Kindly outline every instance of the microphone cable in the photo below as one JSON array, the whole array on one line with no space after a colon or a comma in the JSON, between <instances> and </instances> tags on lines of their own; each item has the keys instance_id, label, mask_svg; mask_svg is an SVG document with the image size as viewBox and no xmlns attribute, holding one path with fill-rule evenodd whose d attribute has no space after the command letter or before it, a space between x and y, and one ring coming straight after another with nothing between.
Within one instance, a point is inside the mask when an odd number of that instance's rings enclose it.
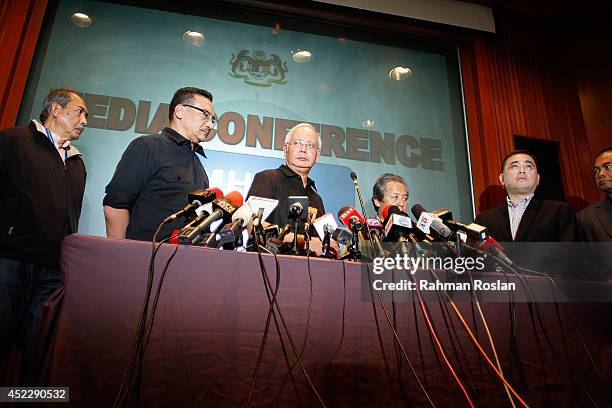
<instances>
[{"instance_id":1,"label":"microphone cable","mask_svg":"<svg viewBox=\"0 0 612 408\"><path fill-rule=\"evenodd\" d=\"M342 315L341 334L339 342L336 348L328 361L326 366L325 383L328 384L330 366L340 349L343 343L345 334L345 320L346 298L346 268L344 260L340 261L342 266L343 280L343 296ZM329 400L329 394L327 391L326 394Z\"/></svg>"},{"instance_id":2,"label":"microphone cable","mask_svg":"<svg viewBox=\"0 0 612 408\"><path fill-rule=\"evenodd\" d=\"M471 293L473 297L473 303L475 303L481 320L484 326L487 337L492 350L496 365L501 374L505 377L497 352L494 341L492 337L491 332L486 319L480 305L478 298L474 289L474 282L471 271L468 268L467 272L470 279L471 285ZM513 408L516 408L516 406L507 385L503 384L505 392L508 397L509 401ZM474 319L474 327L477 327L476 321ZM513 296L512 291L509 295Z\"/></svg>"},{"instance_id":3,"label":"microphone cable","mask_svg":"<svg viewBox=\"0 0 612 408\"><path fill-rule=\"evenodd\" d=\"M426 326L433 337L436 345L444 361L462 392L471 408L476 408L464 385L452 365L448 359L440 341L436 334L435 329L431 320L417 284L416 279L413 275L406 271L407 274L415 284L415 289L423 315L425 319L427 326Z\"/></svg>"},{"instance_id":4,"label":"microphone cable","mask_svg":"<svg viewBox=\"0 0 612 408\"><path fill-rule=\"evenodd\" d=\"M394 339L394 343L398 345L408 365L420 388L427 399L429 403L432 407L436 407L436 406L425 388L418 375L408 356L404 346L398 335L397 331L394 329L393 324L386 307L385 306L379 291L376 291L377 299L382 309L388 324L393 334ZM372 289L372 285L370 264L366 263L366 266L369 272L367 273L371 295L373 296ZM371 303L375 306L374 299ZM382 338L380 341L382 347ZM378 328L378 322L377 325Z\"/></svg>"},{"instance_id":5,"label":"microphone cable","mask_svg":"<svg viewBox=\"0 0 612 408\"><path fill-rule=\"evenodd\" d=\"M306 251L307 261L307 267L309 279L309 299L307 313L307 318L305 331L301 349L299 355L300 358L302 358L307 344L309 328L311 316L311 311L313 295L313 285L311 269L310 264L310 251L308 250ZM296 359L289 368L289 371L283 380L281 386L277 400L277 406L280 401L281 395L287 380L290 374L297 363Z\"/></svg>"},{"instance_id":6,"label":"microphone cable","mask_svg":"<svg viewBox=\"0 0 612 408\"><path fill-rule=\"evenodd\" d=\"M565 303L563 303L565 313L566 313L569 318L572 327L576 333L576 335L580 341L583 348L588 357L599 380L606 396L610 399L610 396L606 382L601 373L598 367L575 322L575 318ZM517 268L531 273L541 275L545 278L550 282L552 286L556 287L560 292L562 292L554 280L549 276L544 273L527 269L517 265ZM555 299L555 305L556 307L558 302ZM560 315L558 318L561 324L561 321ZM554 291L553 294L554 297Z\"/></svg>"},{"instance_id":7,"label":"microphone cable","mask_svg":"<svg viewBox=\"0 0 612 408\"><path fill-rule=\"evenodd\" d=\"M305 368L298 354L292 337L290 334L282 312L276 296L272 297L269 295L274 292L263 263L263 258L261 257L261 253L258 245L258 254L260 261L260 266L268 300L274 316L275 316L274 307L276 305L276 311L280 319L293 353L295 356L302 372L307 380L309 387L313 392L321 406L326 407L326 406ZM249 395L249 399L248 403L250 404L251 390ZM279 331L279 337L282 338Z\"/></svg>"},{"instance_id":8,"label":"microphone cable","mask_svg":"<svg viewBox=\"0 0 612 408\"><path fill-rule=\"evenodd\" d=\"M532 291L524 275L519 272L511 265L499 257L492 254L488 254L499 262L518 277L529 297L529 301L530 309L535 316L553 357L558 365L561 367L573 384L575 386L581 390L594 406L598 406L592 397L581 384L580 385L571 372L562 361L555 350L543 322L539 308ZM604 391L608 397L609 395L606 389L605 382L593 360L584 341L582 343L594 366L595 371L603 385ZM560 292L563 293L554 280L543 273L534 271L524 268L519 268L526 271L547 277ZM537 333L534 326L534 332L537 341ZM476 251L483 252L477 249ZM581 336L578 337L582 340Z\"/></svg>"},{"instance_id":9,"label":"microphone cable","mask_svg":"<svg viewBox=\"0 0 612 408\"><path fill-rule=\"evenodd\" d=\"M441 290L450 304L462 325L470 338L479 351L483 356L489 365L497 375L524 407L529 408L527 404L507 381L501 372L496 368L480 344L474 336L474 335L466 321L454 302L445 290ZM471 406L473 403L467 394L465 390L445 355L443 355L445 361L453 373L453 375L459 383L463 392ZM418 286L415 281L417 296L418 294L421 306L423 309L422 298ZM433 269L429 268L430 273L432 273L437 280L439 278ZM431 325L429 318L427 318L428 325ZM439 344L439 341L436 336L437 343ZM441 351L443 353L442 348Z\"/></svg>"},{"instance_id":10,"label":"microphone cable","mask_svg":"<svg viewBox=\"0 0 612 408\"><path fill-rule=\"evenodd\" d=\"M156 241L161 229L166 222L162 221L157 228L152 239L152 252L149 265L147 280L147 285L145 291L145 297L142 304L136 331L126 366L123 375L122 380L113 405L115 407L120 407L125 401L133 384L134 370L134 365L142 355L141 351L143 347L143 341L146 328L147 313L148 313L150 298L154 277L154 263L156 255L163 242L167 241L169 237L163 240L158 244ZM142 361L138 363L141 365Z\"/></svg>"},{"instance_id":11,"label":"microphone cable","mask_svg":"<svg viewBox=\"0 0 612 408\"><path fill-rule=\"evenodd\" d=\"M538 305L534 299L533 293L529 285L526 285L529 295L534 306L535 314L545 339L554 358L558 364L565 372L574 385L581 390L594 406L598 406L592 397L584 387L579 383L566 365L562 361L553 347L553 346L547 331L544 326ZM582 337L579 332L572 315L566 305L564 305L567 313L579 339L588 357L601 384L605 394L608 398L610 397L607 388L606 382L603 377ZM518 267L519 269L545 277L559 292L564 293L552 278L541 272L534 271L526 268ZM494 256L498 260L521 279L526 280L526 277L516 270L515 268ZM557 302L555 296L555 304Z\"/></svg>"},{"instance_id":12,"label":"microphone cable","mask_svg":"<svg viewBox=\"0 0 612 408\"><path fill-rule=\"evenodd\" d=\"M275 302L280 285L280 265L276 254L273 253L275 261L275 287L274 291L269 290L264 278L264 286L266 291L266 295L269 304L266 322L259 350L255 368L252 378L248 396L244 407L249 408L256 383L258 377L261 364L263 360L263 355L269 332L271 318L273 318L286 365L289 369L290 364L286 348L278 322L277 317L270 300L270 292L272 292L272 298ZM261 247L257 242L256 246L261 273L267 275L267 271L263 262L263 258L261 255ZM300 403L299 395L293 374L290 372L293 387L297 398Z\"/></svg>"}]
</instances>

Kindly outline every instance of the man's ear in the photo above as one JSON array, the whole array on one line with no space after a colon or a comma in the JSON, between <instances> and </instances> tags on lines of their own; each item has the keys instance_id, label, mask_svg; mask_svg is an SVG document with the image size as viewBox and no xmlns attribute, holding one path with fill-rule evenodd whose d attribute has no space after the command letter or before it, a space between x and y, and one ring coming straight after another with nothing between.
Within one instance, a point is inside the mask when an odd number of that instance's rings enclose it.
<instances>
[{"instance_id":1,"label":"man's ear","mask_svg":"<svg viewBox=\"0 0 612 408\"><path fill-rule=\"evenodd\" d=\"M175 109L173 113L173 117L175 117L178 119L182 119L184 116L185 107L183 105L179 104L175 107Z\"/></svg>"},{"instance_id":2,"label":"man's ear","mask_svg":"<svg viewBox=\"0 0 612 408\"><path fill-rule=\"evenodd\" d=\"M54 117L56 118L59 117L60 113L62 108L60 104L56 102L53 102L51 105L50 114Z\"/></svg>"},{"instance_id":3,"label":"man's ear","mask_svg":"<svg viewBox=\"0 0 612 408\"><path fill-rule=\"evenodd\" d=\"M288 146L285 144L284 143L283 148L284 157L285 159L287 158L287 154Z\"/></svg>"},{"instance_id":4,"label":"man's ear","mask_svg":"<svg viewBox=\"0 0 612 408\"><path fill-rule=\"evenodd\" d=\"M503 173L500 173L499 176L499 180L502 186L505 186L504 180Z\"/></svg>"}]
</instances>

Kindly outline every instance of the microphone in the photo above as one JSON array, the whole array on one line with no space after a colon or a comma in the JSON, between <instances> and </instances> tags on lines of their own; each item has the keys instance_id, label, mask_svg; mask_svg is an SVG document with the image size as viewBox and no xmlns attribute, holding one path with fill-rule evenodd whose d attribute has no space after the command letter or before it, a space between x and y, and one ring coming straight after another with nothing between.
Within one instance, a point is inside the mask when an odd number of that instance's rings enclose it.
<instances>
[{"instance_id":1,"label":"microphone","mask_svg":"<svg viewBox=\"0 0 612 408\"><path fill-rule=\"evenodd\" d=\"M412 220L395 205L386 205L380 214L384 216L385 242L398 242L407 241L418 242L412 233Z\"/></svg>"},{"instance_id":2,"label":"microphone","mask_svg":"<svg viewBox=\"0 0 612 408\"><path fill-rule=\"evenodd\" d=\"M365 223L365 219L359 214L355 208L346 206L339 210L338 217L343 224L348 227L351 232L360 231Z\"/></svg>"},{"instance_id":3,"label":"microphone","mask_svg":"<svg viewBox=\"0 0 612 408\"><path fill-rule=\"evenodd\" d=\"M417 218L417 228L422 231L428 234L431 228L440 238L447 240L453 232L444 224L443 218L436 214L428 213L423 206L419 204L415 204L411 210L412 214Z\"/></svg>"},{"instance_id":4,"label":"microphone","mask_svg":"<svg viewBox=\"0 0 612 408\"><path fill-rule=\"evenodd\" d=\"M323 237L326 233L326 228L330 230L329 235L339 227L335 219L331 213L326 213L314 221L313 225L319 237Z\"/></svg>"},{"instance_id":5,"label":"microphone","mask_svg":"<svg viewBox=\"0 0 612 408\"><path fill-rule=\"evenodd\" d=\"M216 199L212 203L215 210L206 218L192 227L186 227L179 236L179 243L188 244L194 245L200 240L202 232L210 228L212 223L219 220L223 222L230 222L233 214L243 203L242 195L238 192L233 191L223 198Z\"/></svg>"},{"instance_id":6,"label":"microphone","mask_svg":"<svg viewBox=\"0 0 612 408\"><path fill-rule=\"evenodd\" d=\"M489 235L484 241L480 242L479 247L486 252L490 253L495 256L501 259L505 263L510 265L514 265L514 262L503 252L504 250L503 246L496 241L493 237Z\"/></svg>"},{"instance_id":7,"label":"microphone","mask_svg":"<svg viewBox=\"0 0 612 408\"><path fill-rule=\"evenodd\" d=\"M365 217L367 217L364 204L362 198L359 185L358 186L357 180L357 176L355 172L351 170L350 176L353 182L360 204L360 206Z\"/></svg>"},{"instance_id":8,"label":"microphone","mask_svg":"<svg viewBox=\"0 0 612 408\"><path fill-rule=\"evenodd\" d=\"M381 243L382 234L383 230L383 226L379 220L371 218L366 218L366 224L368 228L370 240L371 240L374 250L376 256L384 257L384 250Z\"/></svg>"},{"instance_id":9,"label":"microphone","mask_svg":"<svg viewBox=\"0 0 612 408\"><path fill-rule=\"evenodd\" d=\"M323 256L329 256L329 248L332 234L338 227L337 223L335 219L331 213L327 213L312 222L313 226L319 237L322 238L322 252Z\"/></svg>"},{"instance_id":10,"label":"microphone","mask_svg":"<svg viewBox=\"0 0 612 408\"><path fill-rule=\"evenodd\" d=\"M295 218L299 217L299 216L302 212L304 208L301 203L297 202L298 203L293 203L290 207L289 211L290 215L294 217Z\"/></svg>"},{"instance_id":11,"label":"microphone","mask_svg":"<svg viewBox=\"0 0 612 408\"><path fill-rule=\"evenodd\" d=\"M331 233L331 238L338 242L340 244L345 245L349 245L352 241L353 236L352 235L348 230L341 228L337 228Z\"/></svg>"},{"instance_id":12,"label":"microphone","mask_svg":"<svg viewBox=\"0 0 612 408\"><path fill-rule=\"evenodd\" d=\"M170 215L164 219L163 223L169 223L175 221L179 217L185 215L195 209L203 205L210 203L214 200L223 196L223 194L220 189L214 188L210 188L208 189L200 189L192 192L188 194L188 204L178 211Z\"/></svg>"},{"instance_id":13,"label":"microphone","mask_svg":"<svg viewBox=\"0 0 612 408\"><path fill-rule=\"evenodd\" d=\"M446 209L440 209L434 211L432 215L440 214L439 217L444 224L453 231L461 231L465 233L467 237L475 241L484 241L488 235L488 231L486 227L475 223L465 224L452 220L452 213ZM417 207L416 211L420 210L425 211L423 207L418 204L413 207L413 211Z\"/></svg>"},{"instance_id":14,"label":"microphone","mask_svg":"<svg viewBox=\"0 0 612 408\"><path fill-rule=\"evenodd\" d=\"M291 228L291 224L286 224L280 231L277 237L267 239L266 245L266 249L271 252L275 254L279 253L282 247L285 236L290 232Z\"/></svg>"}]
</instances>

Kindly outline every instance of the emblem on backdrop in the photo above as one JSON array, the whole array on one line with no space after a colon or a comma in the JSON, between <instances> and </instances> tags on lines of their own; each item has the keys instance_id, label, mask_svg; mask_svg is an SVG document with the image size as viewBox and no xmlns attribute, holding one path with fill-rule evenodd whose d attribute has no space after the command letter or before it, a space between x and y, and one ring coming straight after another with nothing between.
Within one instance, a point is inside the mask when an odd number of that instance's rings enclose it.
<instances>
[{"instance_id":1,"label":"emblem on backdrop","mask_svg":"<svg viewBox=\"0 0 612 408\"><path fill-rule=\"evenodd\" d=\"M269 58L267 53L261 50L255 50L251 56L249 50L242 50L236 55L232 54L230 62L231 70L229 74L232 78L243 79L246 84L256 86L265 87L269 87L273 84L281 85L286 84L285 75L288 71L286 61L282 61L277 54L270 54Z\"/></svg>"}]
</instances>

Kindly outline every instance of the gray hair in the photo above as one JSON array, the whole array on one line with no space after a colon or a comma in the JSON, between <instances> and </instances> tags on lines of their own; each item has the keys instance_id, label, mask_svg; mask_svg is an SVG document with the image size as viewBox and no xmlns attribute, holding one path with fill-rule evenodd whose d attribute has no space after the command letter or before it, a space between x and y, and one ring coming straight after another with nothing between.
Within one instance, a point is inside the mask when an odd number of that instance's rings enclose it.
<instances>
[{"instance_id":1,"label":"gray hair","mask_svg":"<svg viewBox=\"0 0 612 408\"><path fill-rule=\"evenodd\" d=\"M408 192L408 186L404 179L400 176L392 173L385 173L378 178L373 187L372 202L377 212L379 209L374 200L382 201L386 192L386 187L389 182L397 182L405 185Z\"/></svg>"},{"instance_id":2,"label":"gray hair","mask_svg":"<svg viewBox=\"0 0 612 408\"><path fill-rule=\"evenodd\" d=\"M284 144L289 144L293 135L297 128L304 127L311 129L317 136L318 142L318 146L319 150L321 149L322 145L322 143L321 138L319 133L313 125L309 123L299 123L290 129L285 138Z\"/></svg>"},{"instance_id":3,"label":"gray hair","mask_svg":"<svg viewBox=\"0 0 612 408\"><path fill-rule=\"evenodd\" d=\"M57 103L63 108L65 108L71 100L72 94L77 95L79 94L75 91L68 88L54 88L56 89L51 89L45 98L42 107L39 117L42 124L44 124L51 113L53 103Z\"/></svg>"}]
</instances>

